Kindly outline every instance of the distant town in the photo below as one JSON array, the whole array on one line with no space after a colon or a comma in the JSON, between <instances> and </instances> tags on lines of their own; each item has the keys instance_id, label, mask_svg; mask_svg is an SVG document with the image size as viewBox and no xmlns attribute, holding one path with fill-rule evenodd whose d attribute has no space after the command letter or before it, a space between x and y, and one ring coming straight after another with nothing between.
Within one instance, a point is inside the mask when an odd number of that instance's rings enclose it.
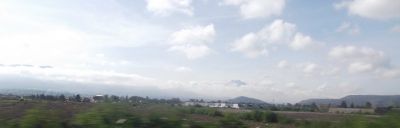
<instances>
[{"instance_id":1,"label":"distant town","mask_svg":"<svg viewBox=\"0 0 400 128\"><path fill-rule=\"evenodd\" d=\"M357 101L357 104L350 102L350 104L347 100L321 99L313 99L305 100L295 104L285 103L287 104L272 104L253 98L242 96L227 100L212 100L208 101L201 99L190 99L182 101L180 98L163 99L135 96L98 95L88 96L87 95L83 96L78 94L67 96L63 94L26 94L22 95L8 94L0 94L0 99L5 100L17 100L21 102L32 100L37 100L60 101L67 103L71 102L94 103L112 102L110 103L125 102L135 104L148 104L152 103L167 104L175 106L202 107L235 109L239 110L256 109L265 109L273 111L286 111L309 112L313 112L336 113L336 114L343 113L349 114L354 113L375 114L383 114L391 109L400 109L400 96L392 96L391 100L385 102L389 102L392 104L385 104L383 99L380 101L375 99L374 105L371 101ZM367 98L371 96L363 96ZM375 96L378 97L385 97L383 96ZM357 97L363 97L362 95ZM359 102L365 102L363 104Z\"/></svg>"}]
</instances>

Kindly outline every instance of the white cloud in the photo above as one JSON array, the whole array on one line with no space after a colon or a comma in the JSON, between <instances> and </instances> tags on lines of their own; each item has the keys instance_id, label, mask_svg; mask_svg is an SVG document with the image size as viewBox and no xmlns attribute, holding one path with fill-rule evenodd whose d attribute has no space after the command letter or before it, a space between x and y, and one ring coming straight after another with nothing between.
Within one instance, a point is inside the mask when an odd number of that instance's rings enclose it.
<instances>
[{"instance_id":1,"label":"white cloud","mask_svg":"<svg viewBox=\"0 0 400 128\"><path fill-rule=\"evenodd\" d=\"M391 28L392 33L393 32L397 32L400 33L400 25L398 24L394 26Z\"/></svg>"},{"instance_id":2,"label":"white cloud","mask_svg":"<svg viewBox=\"0 0 400 128\"><path fill-rule=\"evenodd\" d=\"M194 26L183 29L180 30L173 33L172 33L170 41L171 47L168 49L171 51L176 51L183 52L186 56L187 58L191 59L195 59L203 57L207 55L211 52L211 49L206 45L213 42L216 34L213 24L209 24L211 25L203 26Z\"/></svg>"},{"instance_id":3,"label":"white cloud","mask_svg":"<svg viewBox=\"0 0 400 128\"><path fill-rule=\"evenodd\" d=\"M351 63L348 67L348 71L351 73L362 73L366 72L373 71L375 67L370 63L354 62L356 63Z\"/></svg>"},{"instance_id":4,"label":"white cloud","mask_svg":"<svg viewBox=\"0 0 400 128\"><path fill-rule=\"evenodd\" d=\"M253 58L257 57L261 55L267 55L268 51L267 46L273 44L282 44L291 40L296 30L296 25L289 23L279 19L275 20L270 24L266 26L259 31L255 33L249 33L245 35L241 38L235 41L232 46L232 51L242 52L243 53L247 56Z\"/></svg>"},{"instance_id":5,"label":"white cloud","mask_svg":"<svg viewBox=\"0 0 400 128\"><path fill-rule=\"evenodd\" d=\"M0 34L0 50L0 63L19 63L42 64L58 64L57 60L61 60L70 56L64 53L74 54L78 54L84 51L88 47L88 43L83 43L88 40L87 34L71 29L63 27L52 27L51 30L44 30L33 33L26 32L17 34L11 33L7 35Z\"/></svg>"},{"instance_id":6,"label":"white cloud","mask_svg":"<svg viewBox=\"0 0 400 128\"><path fill-rule=\"evenodd\" d=\"M0 31L0 63L22 63L51 65L59 67L65 65L80 65L84 62L80 58L81 55L86 54L93 55L100 49L105 49L119 47L135 47L152 44L168 37L167 28L155 24L151 24L134 12L129 12L129 16L124 15L126 11L122 5L115 1L105 1L92 3L88 1L76 2L67 2L66 6L62 2L53 6L51 1L35 2L0 1L0 27L4 31ZM67 8L73 6L74 9ZM78 57L71 57L73 55Z\"/></svg>"},{"instance_id":7,"label":"white cloud","mask_svg":"<svg viewBox=\"0 0 400 128\"><path fill-rule=\"evenodd\" d=\"M188 44L186 45L176 45L172 46L167 50L172 51L178 51L184 53L187 58L190 59L197 59L205 56L209 54L210 54L211 51L209 47L204 45L194 45Z\"/></svg>"},{"instance_id":8,"label":"white cloud","mask_svg":"<svg viewBox=\"0 0 400 128\"><path fill-rule=\"evenodd\" d=\"M300 50L308 48L314 44L313 40L310 36L306 36L300 33L296 33L296 35L295 35L293 40L289 45L292 49L296 50Z\"/></svg>"},{"instance_id":9,"label":"white cloud","mask_svg":"<svg viewBox=\"0 0 400 128\"><path fill-rule=\"evenodd\" d=\"M269 46L280 44L286 44L294 50L301 50L314 47L318 44L309 36L302 34L296 30L296 25L282 20L278 19L272 22L271 24L267 25L257 32L252 32L248 33L239 39L234 42L232 46L232 51L241 52L247 56L253 58L257 57L261 55L267 55L269 50L268 49Z\"/></svg>"},{"instance_id":10,"label":"white cloud","mask_svg":"<svg viewBox=\"0 0 400 128\"><path fill-rule=\"evenodd\" d=\"M156 86L156 79L135 74L121 73L110 71L85 70L68 69L62 68L64 69L58 68L45 68L35 67L20 66L16 67L0 67L0 74L7 75L17 75L39 79L53 81L66 81L82 83L99 84L115 85L136 86Z\"/></svg>"},{"instance_id":11,"label":"white cloud","mask_svg":"<svg viewBox=\"0 0 400 128\"><path fill-rule=\"evenodd\" d=\"M235 41L232 46L232 51L242 52L243 53L248 57L253 58L257 57L261 55L266 55L268 54L268 50L266 48L266 44L260 42L257 35L253 33L249 33L242 37L242 38Z\"/></svg>"},{"instance_id":12,"label":"white cloud","mask_svg":"<svg viewBox=\"0 0 400 128\"><path fill-rule=\"evenodd\" d=\"M348 1L343 1L334 5L336 9L340 9L345 8L347 9L349 14L356 15L367 18L373 19L384 20L391 19L400 18L400 7L400 1L394 0L352 0Z\"/></svg>"},{"instance_id":13,"label":"white cloud","mask_svg":"<svg viewBox=\"0 0 400 128\"><path fill-rule=\"evenodd\" d=\"M270 25L266 26L257 33L261 40L266 41L268 42L266 43L286 43L292 40L293 36L296 32L296 25L288 22L286 22L280 19L276 19L278 20L274 20Z\"/></svg>"},{"instance_id":14,"label":"white cloud","mask_svg":"<svg viewBox=\"0 0 400 128\"><path fill-rule=\"evenodd\" d=\"M295 87L296 85L296 83L294 82L293 82L286 83L286 86L289 87Z\"/></svg>"},{"instance_id":15,"label":"white cloud","mask_svg":"<svg viewBox=\"0 0 400 128\"><path fill-rule=\"evenodd\" d=\"M332 48L330 52L329 51L329 56L339 61L348 65L348 71L351 73L355 73L371 71L375 71L380 68L387 68L389 65L389 59L385 56L384 52L380 51L370 48L366 47L346 46L339 46Z\"/></svg>"},{"instance_id":16,"label":"white cloud","mask_svg":"<svg viewBox=\"0 0 400 128\"><path fill-rule=\"evenodd\" d=\"M192 0L146 0L147 4L147 10L152 12L156 14L156 15L165 16L171 15L173 13L182 13L191 16L193 15L193 7L191 6Z\"/></svg>"},{"instance_id":17,"label":"white cloud","mask_svg":"<svg viewBox=\"0 0 400 128\"><path fill-rule=\"evenodd\" d=\"M304 65L303 68L303 72L308 73L312 73L316 72L316 71L318 67L318 65L314 63L308 63Z\"/></svg>"},{"instance_id":18,"label":"white cloud","mask_svg":"<svg viewBox=\"0 0 400 128\"><path fill-rule=\"evenodd\" d=\"M400 69L387 69L389 70L384 70L382 73L382 77L385 78L390 78L388 79L393 78L399 78L400 76Z\"/></svg>"},{"instance_id":19,"label":"white cloud","mask_svg":"<svg viewBox=\"0 0 400 128\"><path fill-rule=\"evenodd\" d=\"M372 48L366 47L360 47L348 45L349 46L337 46L331 49L330 53L329 51L329 56L340 60L349 62L354 61L368 62L375 63L386 63L387 59L383 51L379 51Z\"/></svg>"},{"instance_id":20,"label":"white cloud","mask_svg":"<svg viewBox=\"0 0 400 128\"><path fill-rule=\"evenodd\" d=\"M358 35L360 33L360 29L359 29L358 25L347 22L343 22L336 30L338 32L342 32L346 33L350 35Z\"/></svg>"},{"instance_id":21,"label":"white cloud","mask_svg":"<svg viewBox=\"0 0 400 128\"><path fill-rule=\"evenodd\" d=\"M191 68L182 66L183 67L179 67L175 69L175 71L180 72L190 72L193 70Z\"/></svg>"},{"instance_id":22,"label":"white cloud","mask_svg":"<svg viewBox=\"0 0 400 128\"><path fill-rule=\"evenodd\" d=\"M243 18L247 19L258 18L262 18L274 16L277 16L281 14L285 6L285 0L224 0L223 4L228 5L239 6L240 8L240 14Z\"/></svg>"},{"instance_id":23,"label":"white cloud","mask_svg":"<svg viewBox=\"0 0 400 128\"><path fill-rule=\"evenodd\" d=\"M289 65L288 61L284 60L281 60L277 65L278 68L287 68Z\"/></svg>"}]
</instances>

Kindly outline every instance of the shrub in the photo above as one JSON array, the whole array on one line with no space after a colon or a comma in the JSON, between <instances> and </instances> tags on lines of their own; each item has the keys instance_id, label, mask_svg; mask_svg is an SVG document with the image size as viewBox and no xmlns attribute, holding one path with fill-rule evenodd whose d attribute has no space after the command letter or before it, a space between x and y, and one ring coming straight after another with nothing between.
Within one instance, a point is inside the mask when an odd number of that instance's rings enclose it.
<instances>
[{"instance_id":1,"label":"shrub","mask_svg":"<svg viewBox=\"0 0 400 128\"><path fill-rule=\"evenodd\" d=\"M21 120L20 123L20 127L23 128L61 128L61 122L57 116L56 112L55 112L51 110L45 110L41 109L35 108L27 111L25 115Z\"/></svg>"},{"instance_id":2,"label":"shrub","mask_svg":"<svg viewBox=\"0 0 400 128\"><path fill-rule=\"evenodd\" d=\"M265 116L265 121L271 123L277 123L278 121L278 115L277 114L273 112L268 112L270 113L266 113Z\"/></svg>"},{"instance_id":3,"label":"shrub","mask_svg":"<svg viewBox=\"0 0 400 128\"><path fill-rule=\"evenodd\" d=\"M263 117L264 113L260 111L256 110L254 111L253 112L253 119L258 122L259 122L263 121Z\"/></svg>"},{"instance_id":4,"label":"shrub","mask_svg":"<svg viewBox=\"0 0 400 128\"><path fill-rule=\"evenodd\" d=\"M224 116L222 112L218 110L216 110L214 111L212 116L219 117L223 117Z\"/></svg>"},{"instance_id":5,"label":"shrub","mask_svg":"<svg viewBox=\"0 0 400 128\"><path fill-rule=\"evenodd\" d=\"M102 104L104 105L98 104L100 105L93 108L86 112L76 115L73 121L73 125L76 127L87 128L98 128L121 127L142 126L143 122L140 118L136 117L128 112L128 107L124 105L116 104L110 105L112 104ZM121 123L116 122L121 119L125 119L126 120Z\"/></svg>"},{"instance_id":6,"label":"shrub","mask_svg":"<svg viewBox=\"0 0 400 128\"><path fill-rule=\"evenodd\" d=\"M219 121L220 125L220 128L245 128L244 124L238 119L233 116L229 115L227 116L226 116L222 119Z\"/></svg>"},{"instance_id":7,"label":"shrub","mask_svg":"<svg viewBox=\"0 0 400 128\"><path fill-rule=\"evenodd\" d=\"M152 115L149 119L149 121L146 125L146 127L153 128L181 128L182 126L182 122L178 120L166 118L167 117L162 117L158 115Z\"/></svg>"}]
</instances>

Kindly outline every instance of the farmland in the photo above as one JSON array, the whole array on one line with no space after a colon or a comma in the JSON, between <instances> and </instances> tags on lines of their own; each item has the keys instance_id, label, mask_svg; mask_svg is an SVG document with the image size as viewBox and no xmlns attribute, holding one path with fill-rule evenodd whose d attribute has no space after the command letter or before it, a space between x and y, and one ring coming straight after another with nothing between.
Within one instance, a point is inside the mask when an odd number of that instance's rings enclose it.
<instances>
[{"instance_id":1,"label":"farmland","mask_svg":"<svg viewBox=\"0 0 400 128\"><path fill-rule=\"evenodd\" d=\"M313 112L303 112L273 111L262 109L255 109L249 110L243 109L237 110L225 108L189 107L181 106L176 104L158 103L135 104L127 102L110 102L96 103L74 102L51 101L45 100L26 100L22 101L16 100L0 100L0 118L1 128L45 128L49 127L72 128L95 128L102 127L106 128L110 127L127 128L135 127L144 128L151 128L155 127L162 128L215 128L219 127L226 128L243 128L247 127L270 128L317 128L322 127L327 128L331 127L334 128L338 127L343 128L385 127L395 128L400 126L398 119L400 119L400 114L395 112L390 114L381 116L369 115L334 114Z\"/></svg>"}]
</instances>

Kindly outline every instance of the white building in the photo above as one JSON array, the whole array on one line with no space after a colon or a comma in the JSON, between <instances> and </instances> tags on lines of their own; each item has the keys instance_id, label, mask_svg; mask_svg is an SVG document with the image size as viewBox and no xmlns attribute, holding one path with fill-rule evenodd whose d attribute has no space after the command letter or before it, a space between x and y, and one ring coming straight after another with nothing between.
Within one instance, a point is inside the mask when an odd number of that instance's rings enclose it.
<instances>
[{"instance_id":1,"label":"white building","mask_svg":"<svg viewBox=\"0 0 400 128\"><path fill-rule=\"evenodd\" d=\"M239 107L240 109L239 104L232 104L232 108L239 109Z\"/></svg>"},{"instance_id":2,"label":"white building","mask_svg":"<svg viewBox=\"0 0 400 128\"><path fill-rule=\"evenodd\" d=\"M237 109L241 108L239 106L239 104L226 103L222 102L198 102L186 101L188 102L184 102L183 105L184 106L200 106L205 107L220 108L232 108Z\"/></svg>"}]
</instances>

